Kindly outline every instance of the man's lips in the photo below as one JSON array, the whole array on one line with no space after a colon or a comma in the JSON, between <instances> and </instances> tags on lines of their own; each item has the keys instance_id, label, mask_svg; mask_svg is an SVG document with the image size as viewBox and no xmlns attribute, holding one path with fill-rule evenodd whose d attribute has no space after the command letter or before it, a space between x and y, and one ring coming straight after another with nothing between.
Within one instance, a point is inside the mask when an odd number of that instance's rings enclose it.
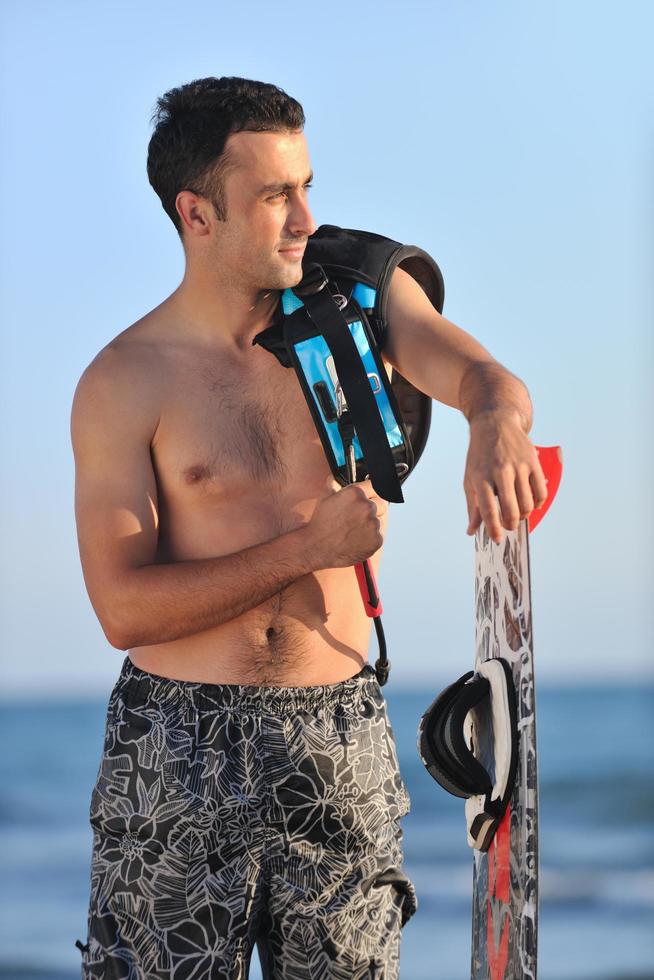
<instances>
[{"instance_id":1,"label":"man's lips","mask_svg":"<svg viewBox=\"0 0 654 980\"><path fill-rule=\"evenodd\" d=\"M279 251L283 253L288 253L296 255L301 255L304 253L306 246L306 241L300 245L296 244L284 248L280 248Z\"/></svg>"}]
</instances>

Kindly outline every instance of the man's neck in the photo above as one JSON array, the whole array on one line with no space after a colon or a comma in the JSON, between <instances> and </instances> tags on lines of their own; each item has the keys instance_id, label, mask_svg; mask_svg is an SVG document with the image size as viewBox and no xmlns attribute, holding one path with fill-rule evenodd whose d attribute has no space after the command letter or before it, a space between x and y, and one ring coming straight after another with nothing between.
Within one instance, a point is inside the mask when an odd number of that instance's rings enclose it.
<instances>
[{"instance_id":1,"label":"man's neck","mask_svg":"<svg viewBox=\"0 0 654 980\"><path fill-rule=\"evenodd\" d=\"M169 309L179 323L179 329L208 344L215 340L216 344L232 350L235 355L251 350L253 337L271 323L280 298L280 290L249 290L232 283L216 281L215 275L211 278L198 271L189 272L188 267L183 280L167 302Z\"/></svg>"}]
</instances>

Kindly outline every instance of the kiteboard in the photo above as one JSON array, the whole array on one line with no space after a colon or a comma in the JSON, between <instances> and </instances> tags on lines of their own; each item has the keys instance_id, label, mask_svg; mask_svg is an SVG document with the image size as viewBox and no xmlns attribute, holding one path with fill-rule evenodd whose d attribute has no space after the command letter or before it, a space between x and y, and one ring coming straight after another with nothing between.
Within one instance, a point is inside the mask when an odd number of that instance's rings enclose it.
<instances>
[{"instance_id":1,"label":"kiteboard","mask_svg":"<svg viewBox=\"0 0 654 980\"><path fill-rule=\"evenodd\" d=\"M506 532L499 545L489 537L482 523L475 536L476 673L485 661L500 657L510 665L516 696L518 739L518 758L514 787L506 810L487 850L474 849L471 980L536 980L538 915L538 795L535 694L529 552L529 536L553 502L561 477L562 465L560 447L536 447L548 486L548 496L544 506L522 521L515 531ZM493 735L489 699L483 701L470 712L470 749L493 777Z\"/></svg>"}]
</instances>

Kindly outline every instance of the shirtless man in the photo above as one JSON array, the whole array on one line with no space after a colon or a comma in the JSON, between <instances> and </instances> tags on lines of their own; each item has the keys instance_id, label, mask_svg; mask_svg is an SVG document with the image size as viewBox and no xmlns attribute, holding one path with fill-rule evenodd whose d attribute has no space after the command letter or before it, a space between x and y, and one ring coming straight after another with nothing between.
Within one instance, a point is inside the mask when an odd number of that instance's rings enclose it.
<instances>
[{"instance_id":1,"label":"shirtless man","mask_svg":"<svg viewBox=\"0 0 654 980\"><path fill-rule=\"evenodd\" d=\"M301 105L274 86L240 79L210 77L170 91L161 99L148 157L148 177L180 235L187 262L183 281L163 303L111 340L85 369L75 392L71 423L76 469L76 514L81 561L89 596L110 645L128 653L110 699L104 749L89 811L94 835L88 941L81 947L84 978L141 977L245 978L255 942L266 978L371 977L373 965L397 977L400 929L417 908L415 889L402 870L400 818L410 809L381 690L367 661L370 627L351 566L368 557L377 573L389 509L367 481L343 489L333 478L296 376L251 339L271 322L282 289L299 283L305 242L316 229L307 198L312 176ZM468 334L437 313L413 279L399 268L391 280L384 362L432 397L463 411L471 427L464 482L471 535L483 520L495 541L545 500L545 482L529 433L532 407L525 386Z\"/></svg>"}]
</instances>

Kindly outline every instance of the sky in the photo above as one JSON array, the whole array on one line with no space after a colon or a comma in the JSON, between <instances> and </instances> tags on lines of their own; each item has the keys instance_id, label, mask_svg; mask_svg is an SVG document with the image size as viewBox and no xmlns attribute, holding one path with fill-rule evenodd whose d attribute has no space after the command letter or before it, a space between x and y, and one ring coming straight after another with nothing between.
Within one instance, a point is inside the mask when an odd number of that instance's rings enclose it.
<instances>
[{"instance_id":1,"label":"sky","mask_svg":"<svg viewBox=\"0 0 654 980\"><path fill-rule=\"evenodd\" d=\"M154 102L167 89L203 76L238 75L276 83L302 103L315 178L311 201L316 221L369 230L424 248L437 260L445 280L444 316L469 332L527 384L534 404L533 442L563 447L564 475L557 500L532 538L531 557L536 675L544 684L652 680L652 393L654 82L651 56L652 4L554 0L545 4L473 0L440 2L206 3L5 0L0 7L0 177L1 451L0 684L6 697L108 692L126 654L109 646L89 602L81 572L74 517L74 465L69 432L72 396L81 373L102 346L174 291L183 274L183 254L175 231L147 180L145 165ZM469 429L461 413L435 401L429 445L404 489L405 504L392 505L379 579L393 684L434 689L470 668L474 654L473 553L462 484ZM371 631L371 661L378 656Z\"/></svg>"}]
</instances>

